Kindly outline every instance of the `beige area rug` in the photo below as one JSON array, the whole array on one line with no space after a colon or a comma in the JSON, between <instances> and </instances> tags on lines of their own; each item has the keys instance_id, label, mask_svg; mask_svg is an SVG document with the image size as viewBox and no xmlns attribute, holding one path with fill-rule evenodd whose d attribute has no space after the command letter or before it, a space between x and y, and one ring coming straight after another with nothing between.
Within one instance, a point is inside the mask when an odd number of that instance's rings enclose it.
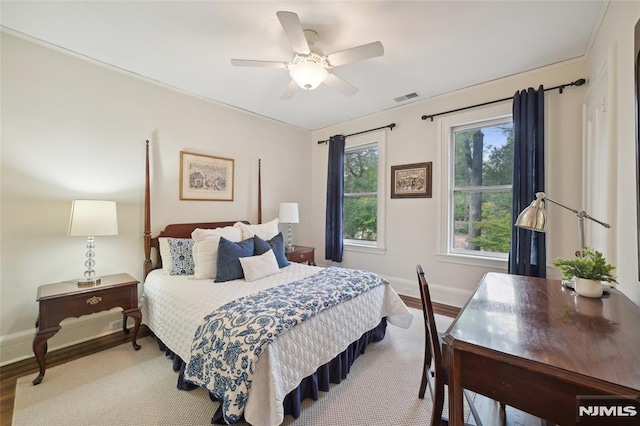
<instances>
[{"instance_id":1,"label":"beige area rug","mask_svg":"<svg viewBox=\"0 0 640 426\"><path fill-rule=\"evenodd\" d=\"M117 425L148 426L209 425L217 404L210 401L206 391L200 388L189 392L176 389L177 374L171 368L171 363L158 348L151 336L138 341L142 346L141 351L134 351L129 343L49 369L41 385L33 386L31 382L37 373L17 380L13 426L33 426L38 425L59 426ZM301 416L297 420L287 415L283 425L353 425L408 426L430 424L431 402L428 390L424 400L417 398L423 359L424 328L420 310L411 309L414 316L411 327L407 330L388 324L386 339L368 346L366 352L356 360L347 379L336 385L327 393L321 392L318 401L305 400ZM448 318L440 317L439 329L446 330Z\"/></svg>"}]
</instances>

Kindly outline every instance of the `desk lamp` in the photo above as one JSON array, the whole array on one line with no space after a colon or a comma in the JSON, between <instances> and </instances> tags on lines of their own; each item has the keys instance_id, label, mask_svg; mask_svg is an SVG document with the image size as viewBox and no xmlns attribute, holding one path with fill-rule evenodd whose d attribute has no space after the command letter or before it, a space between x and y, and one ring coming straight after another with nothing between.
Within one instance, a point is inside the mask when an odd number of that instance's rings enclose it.
<instances>
[{"instance_id":1,"label":"desk lamp","mask_svg":"<svg viewBox=\"0 0 640 426\"><path fill-rule=\"evenodd\" d=\"M538 192L534 201L520 213L515 222L515 226L534 231L546 233L547 225L545 200L564 208L572 212L578 217L579 225L579 237L580 251L575 254L580 256L586 247L584 239L584 218L589 219L601 225L606 228L610 228L611 226L590 216L584 211L571 208L564 205L547 197L544 192Z\"/></svg>"}]
</instances>

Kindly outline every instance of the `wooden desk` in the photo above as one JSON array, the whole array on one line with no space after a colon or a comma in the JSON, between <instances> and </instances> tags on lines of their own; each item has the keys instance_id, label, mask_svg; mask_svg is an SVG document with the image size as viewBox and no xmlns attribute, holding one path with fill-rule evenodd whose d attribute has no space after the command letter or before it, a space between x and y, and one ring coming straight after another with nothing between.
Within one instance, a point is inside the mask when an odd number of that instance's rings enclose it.
<instances>
[{"instance_id":1,"label":"wooden desk","mask_svg":"<svg viewBox=\"0 0 640 426\"><path fill-rule=\"evenodd\" d=\"M38 384L44 379L46 366L45 361L45 355L47 351L47 340L57 333L61 328L60 323L63 319L85 315L111 309L117 307L123 308L123 331L127 334L129 331L126 325L128 315L134 319L135 323L132 336L132 344L135 350L141 349L136 340L142 317L138 303L137 280L127 274L102 276L101 283L91 287L78 287L76 281L69 281L43 285L38 288L39 315L36 325L38 329L33 342L33 351L39 364L40 370L39 374L33 381L34 386Z\"/></svg>"},{"instance_id":2,"label":"wooden desk","mask_svg":"<svg viewBox=\"0 0 640 426\"><path fill-rule=\"evenodd\" d=\"M608 296L598 299L584 298L561 286L561 281L494 273L489 273L483 278L472 297L449 328L444 338L449 372L449 409L451 425L463 425L463 388L475 391L488 397L560 425L574 425L578 420L577 396L592 395L631 395L630 404L640 407L640 309L621 293L615 290ZM635 420L640 422L639 408ZM596 424L616 424L608 422Z\"/></svg>"}]
</instances>

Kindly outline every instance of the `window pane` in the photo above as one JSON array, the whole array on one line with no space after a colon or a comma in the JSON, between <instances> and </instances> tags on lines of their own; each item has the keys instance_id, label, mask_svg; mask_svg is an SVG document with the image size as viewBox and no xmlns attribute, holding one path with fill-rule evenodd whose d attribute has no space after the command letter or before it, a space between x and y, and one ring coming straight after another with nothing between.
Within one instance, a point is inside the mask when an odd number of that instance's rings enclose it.
<instances>
[{"instance_id":1,"label":"window pane","mask_svg":"<svg viewBox=\"0 0 640 426\"><path fill-rule=\"evenodd\" d=\"M363 197L345 197L343 209L343 238L348 239L372 241L377 241L377 197L371 196Z\"/></svg>"},{"instance_id":2,"label":"window pane","mask_svg":"<svg viewBox=\"0 0 640 426\"><path fill-rule=\"evenodd\" d=\"M354 193L377 193L378 159L378 151L376 146L362 149L352 150L345 152L344 177L344 190L345 194Z\"/></svg>"},{"instance_id":3,"label":"window pane","mask_svg":"<svg viewBox=\"0 0 640 426\"><path fill-rule=\"evenodd\" d=\"M456 187L509 185L512 183L513 163L513 126L510 122L495 125L462 130L454 130L454 183Z\"/></svg>"},{"instance_id":4,"label":"window pane","mask_svg":"<svg viewBox=\"0 0 640 426\"><path fill-rule=\"evenodd\" d=\"M466 250L501 253L509 253L512 222L511 214L512 192L472 192L454 191L454 225L453 248L457 250Z\"/></svg>"}]
</instances>

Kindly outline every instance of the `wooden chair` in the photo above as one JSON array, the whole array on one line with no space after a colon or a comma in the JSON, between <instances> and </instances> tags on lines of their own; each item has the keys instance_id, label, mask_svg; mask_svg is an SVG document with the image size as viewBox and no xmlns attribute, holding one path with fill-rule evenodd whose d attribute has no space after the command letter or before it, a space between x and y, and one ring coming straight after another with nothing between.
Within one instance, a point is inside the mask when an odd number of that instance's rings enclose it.
<instances>
[{"instance_id":1,"label":"wooden chair","mask_svg":"<svg viewBox=\"0 0 640 426\"><path fill-rule=\"evenodd\" d=\"M425 327L425 351L424 364L421 383L418 397L423 398L428 384L431 393L433 404L433 409L431 421L431 426L435 426L443 424L448 424L448 420L442 418L445 393L445 386L448 382L448 371L443 360L442 345L442 337L437 331L428 285L421 265L417 265L416 269L419 285L422 304ZM464 395L471 409L471 413L477 426L482 426L482 423L476 410L473 404L473 398L467 390L464 390Z\"/></svg>"}]
</instances>

